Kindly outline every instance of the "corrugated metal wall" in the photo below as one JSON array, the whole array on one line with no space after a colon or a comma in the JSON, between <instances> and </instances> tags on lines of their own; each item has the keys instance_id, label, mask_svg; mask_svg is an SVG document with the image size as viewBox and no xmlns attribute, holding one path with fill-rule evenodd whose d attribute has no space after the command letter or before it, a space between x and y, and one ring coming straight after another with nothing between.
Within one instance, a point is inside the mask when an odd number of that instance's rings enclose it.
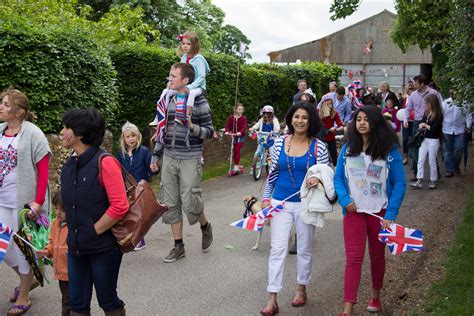
<instances>
[{"instance_id":1,"label":"corrugated metal wall","mask_svg":"<svg viewBox=\"0 0 474 316\"><path fill-rule=\"evenodd\" d=\"M354 80L359 79L364 86L378 87L380 82L384 81L388 82L392 91L397 92L401 92L404 86L406 89L408 78L413 79L413 77L421 73L421 65L415 65L411 64L407 65L391 64L372 64L366 65L342 64L338 65L343 69L340 78L341 85L346 86Z\"/></svg>"}]
</instances>

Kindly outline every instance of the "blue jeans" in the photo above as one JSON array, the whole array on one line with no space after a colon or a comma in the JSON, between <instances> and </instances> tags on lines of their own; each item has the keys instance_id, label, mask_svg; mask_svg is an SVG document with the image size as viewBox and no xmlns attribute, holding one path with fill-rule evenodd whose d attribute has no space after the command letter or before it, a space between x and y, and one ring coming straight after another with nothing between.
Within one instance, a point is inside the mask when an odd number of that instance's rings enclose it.
<instances>
[{"instance_id":1,"label":"blue jeans","mask_svg":"<svg viewBox=\"0 0 474 316\"><path fill-rule=\"evenodd\" d=\"M452 173L456 170L459 170L459 168L462 156L463 149L464 143L463 145L464 139L464 132L463 134L455 135L444 134L445 143L444 146L444 161L447 174L448 173Z\"/></svg>"},{"instance_id":2,"label":"blue jeans","mask_svg":"<svg viewBox=\"0 0 474 316\"><path fill-rule=\"evenodd\" d=\"M105 252L75 256L68 254L68 267L69 287L70 307L73 312L80 313L90 313L90 306L92 295L92 288L95 287L97 299L100 307L105 311L111 311L119 309L124 305L123 301L118 298L117 291L117 282L123 253L117 247Z\"/></svg>"},{"instance_id":3,"label":"blue jeans","mask_svg":"<svg viewBox=\"0 0 474 316\"><path fill-rule=\"evenodd\" d=\"M408 146L408 139L414 136L413 127L413 121L408 121L408 128L402 127L403 151L404 154L408 154L409 151Z\"/></svg>"}]
</instances>

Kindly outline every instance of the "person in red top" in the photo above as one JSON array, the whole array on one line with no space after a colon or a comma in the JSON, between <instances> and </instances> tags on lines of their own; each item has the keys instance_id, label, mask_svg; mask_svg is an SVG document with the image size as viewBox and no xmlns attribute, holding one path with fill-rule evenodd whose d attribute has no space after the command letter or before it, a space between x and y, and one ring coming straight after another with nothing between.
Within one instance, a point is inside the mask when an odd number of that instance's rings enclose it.
<instances>
[{"instance_id":1,"label":"person in red top","mask_svg":"<svg viewBox=\"0 0 474 316\"><path fill-rule=\"evenodd\" d=\"M345 129L339 115L335 109L333 104L333 100L330 95L327 94L322 97L321 106L319 110L319 115L320 117L326 132L323 140L327 143L332 163L336 167L337 159L337 150L335 136L337 131L341 131Z\"/></svg>"},{"instance_id":2,"label":"person in red top","mask_svg":"<svg viewBox=\"0 0 474 316\"><path fill-rule=\"evenodd\" d=\"M225 131L225 135L231 136L234 148L233 153L234 169L232 170L239 173L243 166L239 166L240 158L240 152L244 142L245 138L245 133L247 129L247 118L243 115L244 107L241 103L237 103L234 108L234 112L228 119L226 123Z\"/></svg>"}]
</instances>

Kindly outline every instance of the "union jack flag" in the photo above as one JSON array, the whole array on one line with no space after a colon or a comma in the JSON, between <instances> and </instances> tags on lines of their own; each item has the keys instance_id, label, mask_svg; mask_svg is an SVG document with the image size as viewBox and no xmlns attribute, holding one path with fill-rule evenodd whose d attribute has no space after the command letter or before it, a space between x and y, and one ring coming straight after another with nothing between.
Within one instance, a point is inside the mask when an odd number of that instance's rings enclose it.
<instances>
[{"instance_id":1,"label":"union jack flag","mask_svg":"<svg viewBox=\"0 0 474 316\"><path fill-rule=\"evenodd\" d=\"M156 114L158 122L157 129L157 141L161 143L164 143L164 139L166 126L166 120L167 102L166 93L163 93L159 100L157 101L156 110Z\"/></svg>"},{"instance_id":2,"label":"union jack flag","mask_svg":"<svg viewBox=\"0 0 474 316\"><path fill-rule=\"evenodd\" d=\"M12 232L10 228L1 223L0 224L0 263L2 263L7 250L9 245L9 242L11 238Z\"/></svg>"},{"instance_id":3,"label":"union jack flag","mask_svg":"<svg viewBox=\"0 0 474 316\"><path fill-rule=\"evenodd\" d=\"M261 231L267 219L272 217L272 212L280 212L283 208L283 204L280 204L274 207L270 206L256 213L245 218L232 223L230 225L235 227L244 229L252 231Z\"/></svg>"},{"instance_id":4,"label":"union jack flag","mask_svg":"<svg viewBox=\"0 0 474 316\"><path fill-rule=\"evenodd\" d=\"M392 223L388 229L380 231L378 236L379 240L387 245L392 254L396 255L406 251L410 251L421 252L423 249L423 235L422 231L413 229L407 228L403 226Z\"/></svg>"}]
</instances>

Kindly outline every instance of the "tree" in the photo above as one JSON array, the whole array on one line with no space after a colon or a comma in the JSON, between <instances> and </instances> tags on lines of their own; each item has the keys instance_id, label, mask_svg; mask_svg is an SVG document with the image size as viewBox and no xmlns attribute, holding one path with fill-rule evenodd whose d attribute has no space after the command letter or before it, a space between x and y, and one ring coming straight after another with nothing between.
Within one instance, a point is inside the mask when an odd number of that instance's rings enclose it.
<instances>
[{"instance_id":1,"label":"tree","mask_svg":"<svg viewBox=\"0 0 474 316\"><path fill-rule=\"evenodd\" d=\"M242 58L249 58L252 56L247 52L249 47L250 41L238 28L232 25L225 25L221 30L221 36L220 41L214 44L213 51L217 53L222 53L230 55L235 55ZM241 42L244 46L244 50L243 57L240 52L240 48Z\"/></svg>"},{"instance_id":2,"label":"tree","mask_svg":"<svg viewBox=\"0 0 474 316\"><path fill-rule=\"evenodd\" d=\"M143 21L160 32L160 46L168 48L173 48L177 46L176 36L188 30L194 30L199 36L203 51L214 52L221 52L235 56L239 49L240 42L245 43L245 49L247 52L250 41L237 27L229 25L223 25L225 14L220 8L212 4L211 0L184 0L180 1L174 0L77 0L81 4L86 4L90 6L95 10L94 14L89 15L91 19L98 20L114 7L126 4L134 8L141 8L143 11ZM251 57L246 51L244 58ZM154 41L154 38L149 38L150 41Z\"/></svg>"}]
</instances>

